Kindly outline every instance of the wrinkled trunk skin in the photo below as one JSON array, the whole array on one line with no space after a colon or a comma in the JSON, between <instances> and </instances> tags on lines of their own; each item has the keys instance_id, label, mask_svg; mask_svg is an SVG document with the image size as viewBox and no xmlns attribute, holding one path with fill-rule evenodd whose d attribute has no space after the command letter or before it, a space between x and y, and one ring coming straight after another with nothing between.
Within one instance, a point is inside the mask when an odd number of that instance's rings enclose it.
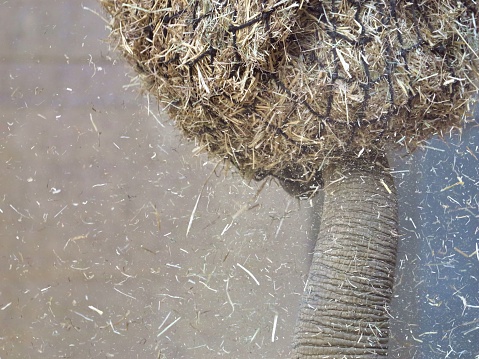
<instances>
[{"instance_id":1,"label":"wrinkled trunk skin","mask_svg":"<svg viewBox=\"0 0 479 359\"><path fill-rule=\"evenodd\" d=\"M386 159L382 164L363 161L357 159L352 162L331 165L323 171L325 196L320 228L308 280L300 309L293 345L293 358L378 358L386 356L389 332L388 321L388 308L391 300L397 247L397 194L391 175L384 170L388 167Z\"/></svg>"}]
</instances>

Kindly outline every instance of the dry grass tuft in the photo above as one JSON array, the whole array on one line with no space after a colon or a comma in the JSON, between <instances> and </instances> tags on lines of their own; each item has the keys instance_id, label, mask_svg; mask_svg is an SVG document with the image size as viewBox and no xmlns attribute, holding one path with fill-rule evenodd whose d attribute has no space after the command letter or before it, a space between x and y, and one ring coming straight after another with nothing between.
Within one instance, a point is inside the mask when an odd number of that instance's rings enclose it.
<instances>
[{"instance_id":1,"label":"dry grass tuft","mask_svg":"<svg viewBox=\"0 0 479 359\"><path fill-rule=\"evenodd\" d=\"M405 146L411 151L432 134L440 134L460 125L473 93L477 91L478 36L476 22L479 7L471 0L388 1L318 0L247 0L229 1L194 0L100 0L111 17L111 42L135 68L145 89L156 97L188 138L195 139L201 149L230 161L247 178L261 179L272 174L283 182L300 186L300 193L320 184L320 169L324 164L348 153L360 154L379 153L392 146Z\"/></svg>"}]
</instances>

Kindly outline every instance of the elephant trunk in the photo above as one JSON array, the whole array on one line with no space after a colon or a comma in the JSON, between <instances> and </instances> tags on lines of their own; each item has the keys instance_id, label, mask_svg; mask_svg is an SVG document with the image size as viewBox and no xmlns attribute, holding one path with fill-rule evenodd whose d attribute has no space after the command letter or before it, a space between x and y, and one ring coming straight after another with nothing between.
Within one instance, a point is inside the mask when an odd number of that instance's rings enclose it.
<instances>
[{"instance_id":1,"label":"elephant trunk","mask_svg":"<svg viewBox=\"0 0 479 359\"><path fill-rule=\"evenodd\" d=\"M356 159L352 162L331 165L324 170L325 197L318 239L314 250L312 263L299 314L293 345L293 358L375 358L386 356L389 336L388 311L392 293L397 247L398 216L397 211L397 196L392 177L387 171L387 161L382 165L375 161L364 161Z\"/></svg>"}]
</instances>

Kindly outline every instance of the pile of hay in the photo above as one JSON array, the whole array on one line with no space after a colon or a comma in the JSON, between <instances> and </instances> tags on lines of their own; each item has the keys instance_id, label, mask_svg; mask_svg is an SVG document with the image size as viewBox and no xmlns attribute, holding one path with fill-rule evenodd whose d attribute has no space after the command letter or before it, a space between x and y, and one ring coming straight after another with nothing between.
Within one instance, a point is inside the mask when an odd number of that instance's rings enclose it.
<instances>
[{"instance_id":1,"label":"pile of hay","mask_svg":"<svg viewBox=\"0 0 479 359\"><path fill-rule=\"evenodd\" d=\"M99 0L111 17L111 37L114 45L135 68L145 89L156 97L188 138L195 139L201 149L230 161L245 177L259 179L272 174L284 182L298 183L300 193L320 184L320 167L345 153L363 154L382 152L391 146L400 145L412 149L433 134L441 134L460 124L472 95L477 89L473 79L477 77L478 45L477 27L478 5L472 0L391 1L387 0L354 1L350 0L236 0Z\"/></svg>"}]
</instances>

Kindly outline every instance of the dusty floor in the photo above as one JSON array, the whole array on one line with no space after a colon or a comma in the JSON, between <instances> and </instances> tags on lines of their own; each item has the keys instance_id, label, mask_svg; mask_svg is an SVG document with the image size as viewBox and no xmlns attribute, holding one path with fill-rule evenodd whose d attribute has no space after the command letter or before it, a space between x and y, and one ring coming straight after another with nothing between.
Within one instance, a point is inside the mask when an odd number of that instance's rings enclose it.
<instances>
[{"instance_id":1,"label":"dusty floor","mask_svg":"<svg viewBox=\"0 0 479 359\"><path fill-rule=\"evenodd\" d=\"M99 11L95 0L9 0L0 2L0 107L0 358L287 358L296 314L309 263L317 219L312 215L318 201L293 201L274 183L244 183L237 175L226 174L203 156L193 156L194 144L184 141L153 102L139 97L122 64L103 41L107 33L104 22L90 10ZM429 147L406 159L392 155L400 195L402 232L395 301L392 310L391 358L472 358L479 355L479 229L479 122L471 120L461 136L446 141L432 140Z\"/></svg>"}]
</instances>

